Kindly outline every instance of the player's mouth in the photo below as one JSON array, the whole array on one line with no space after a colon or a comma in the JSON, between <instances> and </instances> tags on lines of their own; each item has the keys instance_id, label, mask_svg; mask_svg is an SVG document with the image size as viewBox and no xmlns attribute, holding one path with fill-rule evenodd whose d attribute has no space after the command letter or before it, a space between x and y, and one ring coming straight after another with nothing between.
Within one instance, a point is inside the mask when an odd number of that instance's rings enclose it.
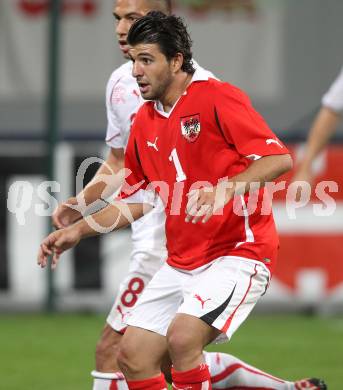
<instances>
[{"instance_id":1,"label":"player's mouth","mask_svg":"<svg viewBox=\"0 0 343 390\"><path fill-rule=\"evenodd\" d=\"M149 84L148 83L138 82L138 84L141 94L143 95L148 92L149 88Z\"/></svg>"},{"instance_id":2,"label":"player's mouth","mask_svg":"<svg viewBox=\"0 0 343 390\"><path fill-rule=\"evenodd\" d=\"M129 50L129 46L126 41L127 40L120 40L118 41L120 50L125 54L127 54Z\"/></svg>"}]
</instances>

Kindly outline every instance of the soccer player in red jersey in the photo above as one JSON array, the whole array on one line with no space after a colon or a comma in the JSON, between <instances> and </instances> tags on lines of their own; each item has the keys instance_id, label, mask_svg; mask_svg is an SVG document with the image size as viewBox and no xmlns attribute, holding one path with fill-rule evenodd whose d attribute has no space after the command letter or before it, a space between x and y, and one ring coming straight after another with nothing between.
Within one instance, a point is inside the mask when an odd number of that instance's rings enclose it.
<instances>
[{"instance_id":1,"label":"soccer player in red jersey","mask_svg":"<svg viewBox=\"0 0 343 390\"><path fill-rule=\"evenodd\" d=\"M153 13L136 22L131 29L128 38L134 74L143 98L154 101L146 103L137 114L126 151L125 163L131 172L121 194L122 199L91 217L50 235L42 242L38 263L44 267L47 262L47 256L53 254L53 268L63 251L77 244L81 238L95 234L94 223L108 230L120 227L143 215L145 204L155 204L146 194L156 191L165 202L167 219L166 228L168 255L167 263L158 271L143 293L130 317L119 355L119 362L131 389L166 389L166 382L160 370L162 358L169 352L173 363L173 389L212 389L210 375L202 353L203 347L216 339L229 339L248 315L267 287L274 267L278 242L269 202L262 188L266 182L272 181L291 167L291 159L285 146L280 142L253 108L245 94L233 86L210 78L192 67L190 38L180 18ZM324 389L325 385L321 381L307 380L283 388L301 388Z\"/></svg>"}]
</instances>

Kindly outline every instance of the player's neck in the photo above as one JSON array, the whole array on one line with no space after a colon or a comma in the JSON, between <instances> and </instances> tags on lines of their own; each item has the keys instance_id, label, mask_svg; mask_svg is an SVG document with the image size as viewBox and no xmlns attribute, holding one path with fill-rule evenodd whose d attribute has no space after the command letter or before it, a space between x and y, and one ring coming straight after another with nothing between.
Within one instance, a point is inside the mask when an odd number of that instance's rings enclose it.
<instances>
[{"instance_id":1,"label":"player's neck","mask_svg":"<svg viewBox=\"0 0 343 390\"><path fill-rule=\"evenodd\" d=\"M167 114L171 110L176 102L180 97L186 90L192 79L193 75L185 72L181 72L176 75L174 79L167 89L165 94L159 100L163 107L163 109Z\"/></svg>"}]
</instances>

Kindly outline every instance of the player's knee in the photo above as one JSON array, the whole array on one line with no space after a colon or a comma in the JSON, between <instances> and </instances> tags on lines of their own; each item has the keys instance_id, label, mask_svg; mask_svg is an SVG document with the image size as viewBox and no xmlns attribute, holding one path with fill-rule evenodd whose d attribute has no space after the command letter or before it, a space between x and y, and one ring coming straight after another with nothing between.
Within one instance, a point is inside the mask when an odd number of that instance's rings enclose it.
<instances>
[{"instance_id":1,"label":"player's knee","mask_svg":"<svg viewBox=\"0 0 343 390\"><path fill-rule=\"evenodd\" d=\"M172 357L183 356L188 355L197 349L197 344L194 338L194 335L184 332L180 332L176 329L169 329L167 336L167 341L168 349Z\"/></svg>"},{"instance_id":2,"label":"player's knee","mask_svg":"<svg viewBox=\"0 0 343 390\"><path fill-rule=\"evenodd\" d=\"M137 358L137 348L133 346L132 347L127 343L120 345L118 349L117 360L119 366L122 371L125 375L131 376L139 373L142 369L142 363Z\"/></svg>"}]
</instances>

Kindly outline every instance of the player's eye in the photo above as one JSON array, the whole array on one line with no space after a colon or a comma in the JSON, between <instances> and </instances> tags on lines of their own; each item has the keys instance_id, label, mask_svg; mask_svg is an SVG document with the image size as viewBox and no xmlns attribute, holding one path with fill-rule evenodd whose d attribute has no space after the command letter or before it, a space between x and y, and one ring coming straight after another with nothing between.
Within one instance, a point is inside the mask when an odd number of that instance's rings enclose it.
<instances>
[{"instance_id":1,"label":"player's eye","mask_svg":"<svg viewBox=\"0 0 343 390\"><path fill-rule=\"evenodd\" d=\"M129 16L128 18L127 16L127 20L132 23L134 23L138 18L133 16Z\"/></svg>"},{"instance_id":2,"label":"player's eye","mask_svg":"<svg viewBox=\"0 0 343 390\"><path fill-rule=\"evenodd\" d=\"M148 58L142 58L142 60L141 60L143 64L148 65L152 63L152 59Z\"/></svg>"}]
</instances>

